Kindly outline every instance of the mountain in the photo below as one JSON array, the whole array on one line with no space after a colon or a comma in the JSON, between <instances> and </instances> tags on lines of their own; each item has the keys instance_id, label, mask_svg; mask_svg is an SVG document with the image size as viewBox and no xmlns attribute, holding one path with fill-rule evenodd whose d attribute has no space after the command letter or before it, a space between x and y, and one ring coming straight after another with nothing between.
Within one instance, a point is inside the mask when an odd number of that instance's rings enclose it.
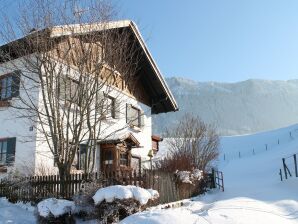
<instances>
[{"instance_id":1,"label":"mountain","mask_svg":"<svg viewBox=\"0 0 298 224\"><path fill-rule=\"evenodd\" d=\"M253 79L235 83L203 82L197 82L183 78L173 77L166 80L179 106L179 111L163 114L153 116L153 133L162 134L166 128L172 127L185 113L189 113L197 115L204 121L216 126L220 135L232 135L247 134L267 130L274 129L290 125L298 122L298 80L279 81L263 80L257 80Z\"/></svg>"}]
</instances>

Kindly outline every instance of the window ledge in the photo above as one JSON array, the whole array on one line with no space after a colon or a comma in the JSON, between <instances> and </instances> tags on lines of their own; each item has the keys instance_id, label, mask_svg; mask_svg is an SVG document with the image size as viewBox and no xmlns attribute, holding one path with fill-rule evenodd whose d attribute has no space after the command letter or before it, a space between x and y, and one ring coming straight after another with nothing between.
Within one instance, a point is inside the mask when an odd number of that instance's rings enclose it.
<instances>
[{"instance_id":1,"label":"window ledge","mask_svg":"<svg viewBox=\"0 0 298 224\"><path fill-rule=\"evenodd\" d=\"M7 167L4 165L0 165L0 173L6 173L7 171Z\"/></svg>"},{"instance_id":2,"label":"window ledge","mask_svg":"<svg viewBox=\"0 0 298 224\"><path fill-rule=\"evenodd\" d=\"M11 106L11 102L8 100L0 100L0 107L7 107Z\"/></svg>"},{"instance_id":3,"label":"window ledge","mask_svg":"<svg viewBox=\"0 0 298 224\"><path fill-rule=\"evenodd\" d=\"M143 130L139 127L134 125L129 125L129 126L133 131L137 132L141 132Z\"/></svg>"},{"instance_id":4,"label":"window ledge","mask_svg":"<svg viewBox=\"0 0 298 224\"><path fill-rule=\"evenodd\" d=\"M106 118L102 119L102 122L104 122L108 124L112 124L117 123L118 119L114 118L108 118L104 117Z\"/></svg>"}]
</instances>

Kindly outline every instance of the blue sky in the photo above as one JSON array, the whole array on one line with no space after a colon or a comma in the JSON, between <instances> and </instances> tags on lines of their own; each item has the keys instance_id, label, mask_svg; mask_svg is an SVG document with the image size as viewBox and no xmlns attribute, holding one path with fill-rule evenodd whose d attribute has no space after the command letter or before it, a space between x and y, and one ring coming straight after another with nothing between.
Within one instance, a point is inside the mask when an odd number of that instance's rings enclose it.
<instances>
[{"instance_id":1,"label":"blue sky","mask_svg":"<svg viewBox=\"0 0 298 224\"><path fill-rule=\"evenodd\" d=\"M118 0L118 4L125 18L131 18L137 22L158 65L165 76L181 76L200 81L220 81L233 82L252 78L265 79L298 79L298 1L292 0L189 0L182 1L174 0L153 0L149 1L143 0Z\"/></svg>"},{"instance_id":2,"label":"blue sky","mask_svg":"<svg viewBox=\"0 0 298 224\"><path fill-rule=\"evenodd\" d=\"M298 1L292 0L178 0L113 0L120 12L119 17L136 21L151 52L164 76L179 76L201 81L215 81L234 82L252 78L263 79L278 79L282 80L298 78ZM0 0L0 9L13 14L18 9L13 0Z\"/></svg>"}]
</instances>

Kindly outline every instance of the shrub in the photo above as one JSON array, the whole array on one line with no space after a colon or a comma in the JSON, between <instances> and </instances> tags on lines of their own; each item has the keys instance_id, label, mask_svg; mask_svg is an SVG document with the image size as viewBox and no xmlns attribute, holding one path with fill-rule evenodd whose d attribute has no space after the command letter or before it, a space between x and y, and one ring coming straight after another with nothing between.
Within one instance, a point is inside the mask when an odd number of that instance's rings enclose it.
<instances>
[{"instance_id":1,"label":"shrub","mask_svg":"<svg viewBox=\"0 0 298 224\"><path fill-rule=\"evenodd\" d=\"M208 125L198 118L190 115L185 115L176 126L167 131L166 136L168 137L166 140L168 147L169 152L167 156L155 164L156 168L167 171L171 172L175 172L176 170L183 171L191 171L197 169L205 171L208 165L218 157L219 153L218 146L219 148L219 137L214 127Z\"/></svg>"}]
</instances>

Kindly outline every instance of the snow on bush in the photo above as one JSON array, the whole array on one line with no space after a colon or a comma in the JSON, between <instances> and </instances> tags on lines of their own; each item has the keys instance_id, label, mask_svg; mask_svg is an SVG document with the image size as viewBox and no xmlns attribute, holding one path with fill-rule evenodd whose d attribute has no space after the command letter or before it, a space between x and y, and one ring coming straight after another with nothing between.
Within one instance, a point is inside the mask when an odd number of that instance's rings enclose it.
<instances>
[{"instance_id":1,"label":"snow on bush","mask_svg":"<svg viewBox=\"0 0 298 224\"><path fill-rule=\"evenodd\" d=\"M194 169L192 172L188 171L178 171L177 169L176 174L178 178L182 183L186 183L193 184L193 181L198 181L202 179L203 179L203 171L198 169Z\"/></svg>"},{"instance_id":2,"label":"snow on bush","mask_svg":"<svg viewBox=\"0 0 298 224\"><path fill-rule=\"evenodd\" d=\"M55 216L53 217L58 217L73 211L75 210L75 203L72 201L67 200L63 199L49 198L39 202L37 206L39 215L46 218L47 217L51 215Z\"/></svg>"},{"instance_id":3,"label":"snow on bush","mask_svg":"<svg viewBox=\"0 0 298 224\"><path fill-rule=\"evenodd\" d=\"M93 197L96 206L97 205L101 203L101 202L105 200L107 202L112 202L116 199L127 199L132 198L140 202L141 206L147 203L149 199L154 199L158 197L159 197L159 193L155 190L149 189L145 189L143 188L130 185L126 186L118 185L114 185L116 186L112 186L104 188L99 189Z\"/></svg>"}]
</instances>

